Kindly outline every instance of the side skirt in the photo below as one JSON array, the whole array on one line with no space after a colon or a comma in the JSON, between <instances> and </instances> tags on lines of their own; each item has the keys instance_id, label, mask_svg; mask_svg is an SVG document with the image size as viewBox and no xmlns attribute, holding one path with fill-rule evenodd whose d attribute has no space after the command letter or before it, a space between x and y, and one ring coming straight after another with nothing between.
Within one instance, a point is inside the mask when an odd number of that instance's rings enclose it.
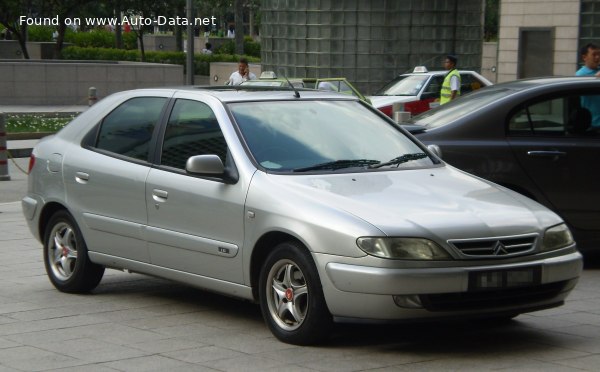
<instances>
[{"instance_id":1,"label":"side skirt","mask_svg":"<svg viewBox=\"0 0 600 372\"><path fill-rule=\"evenodd\" d=\"M95 263L106 267L158 277L179 282L199 288L246 300L255 301L253 294L252 288L244 285L211 278L155 265L90 251L89 250L88 254L91 261Z\"/></svg>"}]
</instances>

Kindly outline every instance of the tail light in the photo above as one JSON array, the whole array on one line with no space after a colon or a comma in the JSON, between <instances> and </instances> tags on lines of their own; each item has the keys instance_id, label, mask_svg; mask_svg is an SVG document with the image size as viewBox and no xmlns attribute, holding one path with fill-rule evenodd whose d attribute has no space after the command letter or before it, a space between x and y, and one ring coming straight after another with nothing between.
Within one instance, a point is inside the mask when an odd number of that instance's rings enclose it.
<instances>
[{"instance_id":1,"label":"tail light","mask_svg":"<svg viewBox=\"0 0 600 372\"><path fill-rule=\"evenodd\" d=\"M384 106L379 108L380 111L391 118L393 117L393 106L391 105L387 106Z\"/></svg>"},{"instance_id":2,"label":"tail light","mask_svg":"<svg viewBox=\"0 0 600 372\"><path fill-rule=\"evenodd\" d=\"M36 160L35 156L32 154L31 153L29 160L28 170L28 174L30 174L35 164L35 160Z\"/></svg>"}]
</instances>

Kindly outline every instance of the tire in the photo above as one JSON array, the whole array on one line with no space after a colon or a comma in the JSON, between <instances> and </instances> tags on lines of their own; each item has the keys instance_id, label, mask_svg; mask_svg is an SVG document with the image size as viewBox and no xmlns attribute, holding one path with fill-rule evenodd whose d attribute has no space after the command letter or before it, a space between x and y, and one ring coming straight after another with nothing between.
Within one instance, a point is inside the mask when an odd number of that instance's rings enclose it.
<instances>
[{"instance_id":1,"label":"tire","mask_svg":"<svg viewBox=\"0 0 600 372\"><path fill-rule=\"evenodd\" d=\"M326 305L319 276L312 258L307 250L300 244L296 242L287 242L277 245L273 251L267 258L261 270L259 281L259 297L262 314L268 326L275 337L284 342L299 345L308 345L322 342L329 334L332 323L332 318Z\"/></svg>"},{"instance_id":2,"label":"tire","mask_svg":"<svg viewBox=\"0 0 600 372\"><path fill-rule=\"evenodd\" d=\"M71 293L82 293L91 291L98 285L104 273L104 267L91 262L87 254L87 247L80 231L72 216L66 211L62 210L55 213L50 219L44 234L44 261L47 274L52 284L60 291Z\"/></svg>"}]
</instances>

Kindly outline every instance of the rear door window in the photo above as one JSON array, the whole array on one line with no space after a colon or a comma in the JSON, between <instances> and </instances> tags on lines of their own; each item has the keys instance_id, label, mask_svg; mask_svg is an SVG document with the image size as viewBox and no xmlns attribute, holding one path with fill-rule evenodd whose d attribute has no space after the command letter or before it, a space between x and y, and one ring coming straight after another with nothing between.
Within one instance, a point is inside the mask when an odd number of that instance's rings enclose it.
<instances>
[{"instance_id":1,"label":"rear door window","mask_svg":"<svg viewBox=\"0 0 600 372\"><path fill-rule=\"evenodd\" d=\"M161 97L141 97L128 100L116 108L102 120L94 146L95 148L139 160L147 161L151 139L155 128L160 118L163 109L167 101L167 98Z\"/></svg>"}]
</instances>

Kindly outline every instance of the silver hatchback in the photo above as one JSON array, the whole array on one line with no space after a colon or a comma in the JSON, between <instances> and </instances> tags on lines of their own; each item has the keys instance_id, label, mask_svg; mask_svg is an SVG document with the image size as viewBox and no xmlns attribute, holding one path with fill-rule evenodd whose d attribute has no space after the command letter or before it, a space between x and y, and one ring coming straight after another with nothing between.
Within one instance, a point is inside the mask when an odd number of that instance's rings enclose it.
<instances>
[{"instance_id":1,"label":"silver hatchback","mask_svg":"<svg viewBox=\"0 0 600 372\"><path fill-rule=\"evenodd\" d=\"M294 344L311 344L325 339L334 321L389 321L459 317L512 318L520 313L559 306L574 287L582 269L582 258L565 223L556 214L530 199L449 166L378 111L355 98L339 94L314 91L254 91L237 87L212 89L185 88L129 91L111 95L87 110L57 134L40 141L31 154L28 193L21 205L32 233L43 243L44 260L50 281L60 291L77 293L94 290L108 267L166 278L259 303L266 322L277 339Z\"/></svg>"}]
</instances>

